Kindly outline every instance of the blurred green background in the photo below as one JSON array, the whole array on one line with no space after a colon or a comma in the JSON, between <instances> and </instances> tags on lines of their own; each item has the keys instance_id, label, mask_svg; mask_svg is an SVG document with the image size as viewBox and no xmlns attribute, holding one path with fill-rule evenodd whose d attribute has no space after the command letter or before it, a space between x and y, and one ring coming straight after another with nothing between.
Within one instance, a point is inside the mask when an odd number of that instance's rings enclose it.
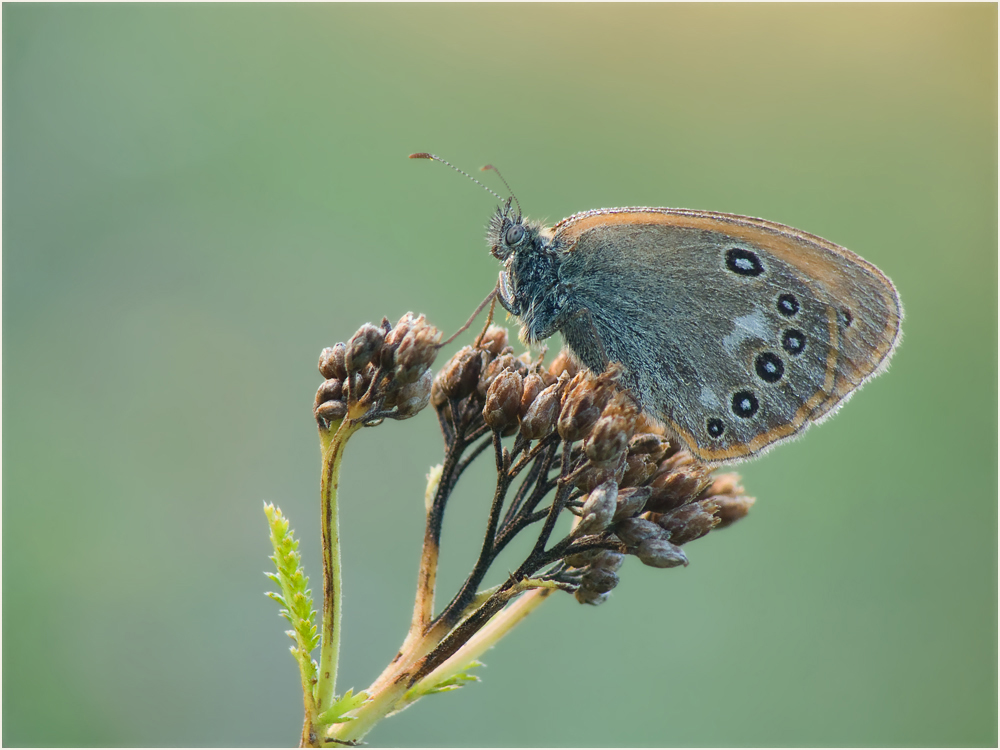
<instances>
[{"instance_id":1,"label":"blurred green background","mask_svg":"<svg viewBox=\"0 0 1000 750\"><path fill-rule=\"evenodd\" d=\"M440 165L406 160L410 151L431 150L471 171L488 162L500 166L529 215L554 221L578 210L619 205L682 206L761 216L828 237L879 265L897 283L907 310L904 340L889 373L866 388L831 423L739 470L758 504L746 522L690 546L690 568L659 572L630 561L610 603L596 610L557 596L487 656L483 683L425 701L380 725L367 739L374 745L995 745L997 741L997 6L996 5L476 5L3 5L3 744L8 745L279 745L295 743L302 720L297 674L275 605L264 597L269 550L262 500L279 502L303 540L305 563L319 589L318 450L311 410L318 352L366 323L414 309L451 333L494 285L498 269L482 239L495 199ZM342 515L346 600L341 688L366 686L394 653L408 626L422 531L424 474L442 450L430 412L360 434L347 450ZM491 490L486 466L458 494L445 528L442 591L452 592L472 564Z\"/></svg>"}]
</instances>

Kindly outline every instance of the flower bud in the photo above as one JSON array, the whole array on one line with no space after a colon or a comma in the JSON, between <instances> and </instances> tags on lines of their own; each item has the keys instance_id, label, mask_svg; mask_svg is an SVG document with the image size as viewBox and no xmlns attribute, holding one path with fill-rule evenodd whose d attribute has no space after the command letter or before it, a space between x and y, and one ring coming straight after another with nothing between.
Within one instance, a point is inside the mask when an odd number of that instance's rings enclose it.
<instances>
[{"instance_id":1,"label":"flower bud","mask_svg":"<svg viewBox=\"0 0 1000 750\"><path fill-rule=\"evenodd\" d=\"M508 330L494 325L490 325L484 335L479 347L488 352L495 357L500 355L503 350L508 346Z\"/></svg>"},{"instance_id":2,"label":"flower bud","mask_svg":"<svg viewBox=\"0 0 1000 750\"><path fill-rule=\"evenodd\" d=\"M656 473L658 466L656 462L652 460L651 456L647 454L636 454L628 453L626 460L626 470L621 483L624 486L636 486L645 484Z\"/></svg>"},{"instance_id":3,"label":"flower bud","mask_svg":"<svg viewBox=\"0 0 1000 750\"><path fill-rule=\"evenodd\" d=\"M755 502L755 498L743 496L721 495L711 496L711 500L717 504L718 508L716 515L720 522L716 528L720 529L728 526L745 517Z\"/></svg>"},{"instance_id":4,"label":"flower bud","mask_svg":"<svg viewBox=\"0 0 1000 750\"><path fill-rule=\"evenodd\" d=\"M341 400L343 393L343 384L341 380L337 379L328 379L321 384L316 393L314 405L318 406L323 403L329 401L337 401Z\"/></svg>"},{"instance_id":5,"label":"flower bud","mask_svg":"<svg viewBox=\"0 0 1000 750\"><path fill-rule=\"evenodd\" d=\"M482 367L482 352L467 345L461 349L447 362L438 375L438 379L441 390L445 397L456 400L460 400L471 394L477 387Z\"/></svg>"},{"instance_id":6,"label":"flower bud","mask_svg":"<svg viewBox=\"0 0 1000 750\"><path fill-rule=\"evenodd\" d=\"M560 411L561 393L564 382L560 381L546 388L532 401L521 420L521 433L525 438L534 440L543 438L550 434L555 428Z\"/></svg>"},{"instance_id":7,"label":"flower bud","mask_svg":"<svg viewBox=\"0 0 1000 750\"><path fill-rule=\"evenodd\" d=\"M582 552L572 554L565 557L564 561L569 567L576 568L582 568L588 566L597 556L601 550L597 549L590 549Z\"/></svg>"},{"instance_id":8,"label":"flower bud","mask_svg":"<svg viewBox=\"0 0 1000 750\"><path fill-rule=\"evenodd\" d=\"M637 433L630 441L629 448L630 453L635 454L649 454L655 457L654 460L659 461L670 445L669 441L661 435L655 433L645 432Z\"/></svg>"},{"instance_id":9,"label":"flower bud","mask_svg":"<svg viewBox=\"0 0 1000 750\"><path fill-rule=\"evenodd\" d=\"M650 538L640 544L636 553L641 562L649 566L659 568L670 568L689 564L686 556L682 550L665 539Z\"/></svg>"},{"instance_id":10,"label":"flower bud","mask_svg":"<svg viewBox=\"0 0 1000 750\"><path fill-rule=\"evenodd\" d=\"M719 507L709 499L692 502L684 505L670 512L656 517L656 523L669 532L671 541L676 545L680 546L703 536L713 529L720 521L714 514Z\"/></svg>"},{"instance_id":11,"label":"flower bud","mask_svg":"<svg viewBox=\"0 0 1000 750\"><path fill-rule=\"evenodd\" d=\"M355 333L346 346L345 363L347 371L351 373L358 372L368 364L379 354L385 337L384 330L367 322Z\"/></svg>"},{"instance_id":12,"label":"flower bud","mask_svg":"<svg viewBox=\"0 0 1000 750\"><path fill-rule=\"evenodd\" d=\"M629 437L627 420L617 416L602 416L594 425L584 445L585 454L593 461L600 463L608 462L624 452L628 444Z\"/></svg>"},{"instance_id":13,"label":"flower bud","mask_svg":"<svg viewBox=\"0 0 1000 750\"><path fill-rule=\"evenodd\" d=\"M341 420L346 416L347 410L347 405L340 401L327 401L315 407L314 411L314 415L317 421L323 426L327 423L333 422Z\"/></svg>"},{"instance_id":14,"label":"flower bud","mask_svg":"<svg viewBox=\"0 0 1000 750\"><path fill-rule=\"evenodd\" d=\"M483 409L483 417L486 424L495 430L502 430L516 423L523 390L523 383L521 375L516 370L504 370L494 379L487 392L485 405Z\"/></svg>"},{"instance_id":15,"label":"flower bud","mask_svg":"<svg viewBox=\"0 0 1000 750\"><path fill-rule=\"evenodd\" d=\"M590 493L582 508L580 521L572 531L571 536L577 539L581 536L600 533L605 530L610 523L617 507L618 487L612 480L601 485Z\"/></svg>"},{"instance_id":16,"label":"flower bud","mask_svg":"<svg viewBox=\"0 0 1000 750\"><path fill-rule=\"evenodd\" d=\"M549 373L553 376L557 378L564 373L570 378L574 377L579 371L579 366L567 349L563 349L555 358L549 367Z\"/></svg>"},{"instance_id":17,"label":"flower bud","mask_svg":"<svg viewBox=\"0 0 1000 750\"><path fill-rule=\"evenodd\" d=\"M328 347L323 349L320 355L319 362L319 370L325 379L333 379L344 380L347 376L347 371L345 361L346 345L343 343L338 343L333 347Z\"/></svg>"},{"instance_id":18,"label":"flower bud","mask_svg":"<svg viewBox=\"0 0 1000 750\"><path fill-rule=\"evenodd\" d=\"M625 555L613 550L604 549L596 551L597 553L593 558L590 563L591 568L597 569L598 568L613 572L619 570L624 561Z\"/></svg>"},{"instance_id":19,"label":"flower bud","mask_svg":"<svg viewBox=\"0 0 1000 750\"><path fill-rule=\"evenodd\" d=\"M619 582L619 576L614 572L601 568L597 568L591 567L583 576L581 580L581 588L587 589L596 593L601 594L609 592L617 586Z\"/></svg>"},{"instance_id":20,"label":"flower bud","mask_svg":"<svg viewBox=\"0 0 1000 750\"><path fill-rule=\"evenodd\" d=\"M413 383L404 385L394 395L398 418L403 419L412 417L427 406L430 400L433 381L433 373L429 369L424 371L420 379Z\"/></svg>"},{"instance_id":21,"label":"flower bud","mask_svg":"<svg viewBox=\"0 0 1000 750\"><path fill-rule=\"evenodd\" d=\"M645 487L632 487L625 489L620 489L618 496L617 505L612 522L617 522L627 518L631 518L643 512L646 504L652 493L652 489Z\"/></svg>"},{"instance_id":22,"label":"flower bud","mask_svg":"<svg viewBox=\"0 0 1000 750\"><path fill-rule=\"evenodd\" d=\"M644 518L627 518L614 525L614 532L629 549L636 548L645 541L651 539L668 539L670 534L657 524Z\"/></svg>"},{"instance_id":23,"label":"flower bud","mask_svg":"<svg viewBox=\"0 0 1000 750\"><path fill-rule=\"evenodd\" d=\"M507 353L491 360L483 370L477 385L477 391L481 398L485 399L487 391L499 374L504 371L517 369L514 364L515 360L512 354Z\"/></svg>"},{"instance_id":24,"label":"flower bud","mask_svg":"<svg viewBox=\"0 0 1000 750\"><path fill-rule=\"evenodd\" d=\"M437 345L441 338L441 332L435 327L427 323L424 316L420 315L416 319L409 322L409 329L400 341L395 353L395 362L394 377L402 383L411 383L419 380L425 370L435 359L438 349Z\"/></svg>"},{"instance_id":25,"label":"flower bud","mask_svg":"<svg viewBox=\"0 0 1000 750\"><path fill-rule=\"evenodd\" d=\"M519 416L523 417L539 394L545 389L545 384L541 376L536 372L530 372L524 379L524 386L523 393L519 410Z\"/></svg>"},{"instance_id":26,"label":"flower bud","mask_svg":"<svg viewBox=\"0 0 1000 750\"><path fill-rule=\"evenodd\" d=\"M589 604L595 606L602 604L610 597L610 592L599 594L590 589L581 587L573 594L577 601L583 604Z\"/></svg>"},{"instance_id":27,"label":"flower bud","mask_svg":"<svg viewBox=\"0 0 1000 750\"><path fill-rule=\"evenodd\" d=\"M600 416L601 408L595 401L595 389L592 381L578 374L573 380L563 401L557 425L560 436L567 441L575 441L586 437Z\"/></svg>"}]
</instances>

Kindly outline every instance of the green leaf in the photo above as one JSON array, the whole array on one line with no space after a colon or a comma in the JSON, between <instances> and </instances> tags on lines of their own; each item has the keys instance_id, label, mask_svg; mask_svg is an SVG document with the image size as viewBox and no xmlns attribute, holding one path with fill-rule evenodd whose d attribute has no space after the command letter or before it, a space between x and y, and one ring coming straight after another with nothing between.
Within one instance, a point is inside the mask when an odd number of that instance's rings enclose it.
<instances>
[{"instance_id":1,"label":"green leaf","mask_svg":"<svg viewBox=\"0 0 1000 750\"><path fill-rule=\"evenodd\" d=\"M370 700L367 694L363 691L353 695L353 689L349 689L343 696L335 700L332 706L321 714L318 718L320 722L326 725L331 725L353 720L353 717L345 716L348 713L359 708Z\"/></svg>"},{"instance_id":2,"label":"green leaf","mask_svg":"<svg viewBox=\"0 0 1000 750\"><path fill-rule=\"evenodd\" d=\"M272 504L266 503L264 508L271 532L270 538L274 552L272 557L277 573L265 572L265 576L280 586L281 593L267 591L266 595L280 605L279 615L291 624L292 630L286 632L295 642L292 652L299 664L304 685L315 685L317 674L317 666L310 656L311 652L318 647L320 639L317 632L315 611L308 579L301 567L301 557L298 551L298 543L289 527L288 519Z\"/></svg>"},{"instance_id":3,"label":"green leaf","mask_svg":"<svg viewBox=\"0 0 1000 750\"><path fill-rule=\"evenodd\" d=\"M456 690L471 682L477 682L481 681L479 677L466 671L454 675L432 686L420 691L422 695L428 695ZM476 661L471 661L465 668L468 670L483 666L482 662Z\"/></svg>"}]
</instances>

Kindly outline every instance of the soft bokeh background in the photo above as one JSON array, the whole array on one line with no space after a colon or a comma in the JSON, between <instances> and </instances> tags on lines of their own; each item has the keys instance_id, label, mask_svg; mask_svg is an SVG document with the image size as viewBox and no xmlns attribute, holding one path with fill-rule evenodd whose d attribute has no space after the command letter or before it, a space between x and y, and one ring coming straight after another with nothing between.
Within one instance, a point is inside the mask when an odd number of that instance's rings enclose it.
<instances>
[{"instance_id":1,"label":"soft bokeh background","mask_svg":"<svg viewBox=\"0 0 1000 750\"><path fill-rule=\"evenodd\" d=\"M764 216L843 243L883 268L899 286L907 311L904 342L889 373L866 388L833 421L741 470L758 503L748 521L691 545L689 569L657 572L630 561L610 604L594 610L557 596L487 657L483 683L424 702L377 727L368 740L376 745L995 745L997 738L997 213L997 10L995 5L475 6L4 5L3 10L3 744L8 745L275 745L295 743L302 720L297 675L274 604L263 597L269 547L262 500L278 501L303 539L306 564L318 588L318 449L311 411L318 352L370 320L419 310L451 332L494 285L497 269L482 240L495 200L440 165L406 160L410 151L433 150L471 171L488 162L500 165L529 215L554 220L587 208L618 205L682 206ZM366 686L393 654L408 625L421 534L424 473L441 455L435 419L429 414L363 433L350 444L344 480L345 634L341 688ZM487 466L460 492L445 529L444 590L453 590L474 559L489 493Z\"/></svg>"}]
</instances>

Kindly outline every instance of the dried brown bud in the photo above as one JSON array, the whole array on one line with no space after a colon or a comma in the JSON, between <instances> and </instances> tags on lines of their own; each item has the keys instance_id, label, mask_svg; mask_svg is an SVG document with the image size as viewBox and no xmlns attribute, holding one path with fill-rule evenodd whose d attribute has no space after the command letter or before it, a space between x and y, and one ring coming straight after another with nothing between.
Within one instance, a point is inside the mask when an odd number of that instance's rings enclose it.
<instances>
[{"instance_id":1,"label":"dried brown bud","mask_svg":"<svg viewBox=\"0 0 1000 750\"><path fill-rule=\"evenodd\" d=\"M581 582L581 587L599 594L603 594L609 592L617 586L619 582L619 577L615 572L602 568L591 567L582 577Z\"/></svg>"},{"instance_id":2,"label":"dried brown bud","mask_svg":"<svg viewBox=\"0 0 1000 750\"><path fill-rule=\"evenodd\" d=\"M653 489L653 494L647 506L648 511L664 512L680 506L701 494L711 484L711 478L708 474L709 469L703 465L691 463L683 470L669 470L662 472L655 477L650 484ZM667 459L666 464L674 459Z\"/></svg>"},{"instance_id":3,"label":"dried brown bud","mask_svg":"<svg viewBox=\"0 0 1000 750\"><path fill-rule=\"evenodd\" d=\"M649 454L629 454L626 459L627 463L626 470L621 482L622 486L634 486L641 485L647 482L650 478L654 476L658 469L658 465Z\"/></svg>"},{"instance_id":4,"label":"dried brown bud","mask_svg":"<svg viewBox=\"0 0 1000 750\"><path fill-rule=\"evenodd\" d=\"M652 521L642 518L627 518L614 525L614 532L629 549L635 548L648 539L666 539L670 536L662 527Z\"/></svg>"},{"instance_id":5,"label":"dried brown bud","mask_svg":"<svg viewBox=\"0 0 1000 750\"><path fill-rule=\"evenodd\" d=\"M720 529L728 526L745 517L755 502L755 498L738 495L717 495L710 498L718 507L716 515L720 522L716 528Z\"/></svg>"},{"instance_id":6,"label":"dried brown bud","mask_svg":"<svg viewBox=\"0 0 1000 750\"><path fill-rule=\"evenodd\" d=\"M640 432L633 437L630 441L629 448L630 453L635 454L649 454L657 461L661 460L669 447L669 441L663 436L655 433L647 432Z\"/></svg>"},{"instance_id":7,"label":"dried brown bud","mask_svg":"<svg viewBox=\"0 0 1000 750\"><path fill-rule=\"evenodd\" d=\"M590 566L595 569L599 568L608 571L615 572L620 569L625 559L625 555L614 550L600 549L590 562Z\"/></svg>"},{"instance_id":8,"label":"dried brown bud","mask_svg":"<svg viewBox=\"0 0 1000 750\"><path fill-rule=\"evenodd\" d=\"M596 394L593 380L587 377L585 372L574 377L563 400L562 406L557 425L560 436L566 441L575 441L586 437L600 416L602 407L596 402Z\"/></svg>"},{"instance_id":9,"label":"dried brown bud","mask_svg":"<svg viewBox=\"0 0 1000 750\"><path fill-rule=\"evenodd\" d=\"M620 393L616 395L592 428L584 446L586 454L592 461L603 463L610 461L626 451L634 428L637 411L629 398Z\"/></svg>"},{"instance_id":10,"label":"dried brown bud","mask_svg":"<svg viewBox=\"0 0 1000 750\"><path fill-rule=\"evenodd\" d=\"M486 424L495 430L502 430L516 423L523 390L523 383L521 375L516 370L504 370L494 379L487 392L485 405L483 409L483 417Z\"/></svg>"},{"instance_id":11,"label":"dried brown bud","mask_svg":"<svg viewBox=\"0 0 1000 750\"><path fill-rule=\"evenodd\" d=\"M471 394L477 387L482 367L483 354L478 350L466 345L449 360L438 374L437 379L443 395L447 398L459 400Z\"/></svg>"},{"instance_id":12,"label":"dried brown bud","mask_svg":"<svg viewBox=\"0 0 1000 750\"><path fill-rule=\"evenodd\" d=\"M614 514L613 522L617 522L627 518L634 517L643 511L648 500L652 493L652 489L644 487L642 488L633 487L625 489L620 489L618 495L617 507Z\"/></svg>"},{"instance_id":13,"label":"dried brown bud","mask_svg":"<svg viewBox=\"0 0 1000 750\"><path fill-rule=\"evenodd\" d=\"M416 381L422 376L423 372L434 360L438 350L437 346L441 338L441 332L435 327L427 323L425 318L422 314L415 319L408 313L410 318L407 322L408 329L400 341L395 353L395 363L394 378L402 383L411 383ZM396 328L389 335L395 334Z\"/></svg>"},{"instance_id":14,"label":"dried brown bud","mask_svg":"<svg viewBox=\"0 0 1000 750\"><path fill-rule=\"evenodd\" d=\"M343 343L338 343L333 347L328 347L323 349L320 355L319 362L319 370L324 378L343 380L347 378L347 371L345 361L346 345Z\"/></svg>"},{"instance_id":15,"label":"dried brown bud","mask_svg":"<svg viewBox=\"0 0 1000 750\"><path fill-rule=\"evenodd\" d=\"M590 589L581 586L574 594L577 601L583 604L589 604L595 606L600 605L607 601L610 596L610 592L598 593Z\"/></svg>"},{"instance_id":16,"label":"dried brown bud","mask_svg":"<svg viewBox=\"0 0 1000 750\"><path fill-rule=\"evenodd\" d=\"M636 553L637 557L646 565L659 568L670 568L689 564L686 556L681 549L665 539L648 538L640 544Z\"/></svg>"},{"instance_id":17,"label":"dried brown bud","mask_svg":"<svg viewBox=\"0 0 1000 750\"><path fill-rule=\"evenodd\" d=\"M571 536L577 538L585 535L598 534L605 530L610 523L617 507L618 487L612 480L601 485L590 493L582 508L580 521L572 531Z\"/></svg>"},{"instance_id":18,"label":"dried brown bud","mask_svg":"<svg viewBox=\"0 0 1000 750\"><path fill-rule=\"evenodd\" d=\"M703 536L719 524L719 520L714 514L719 508L711 499L695 501L682 506L668 513L655 517L655 522L670 533L670 539L675 545L680 546Z\"/></svg>"},{"instance_id":19,"label":"dried brown bud","mask_svg":"<svg viewBox=\"0 0 1000 750\"><path fill-rule=\"evenodd\" d=\"M337 401L341 400L343 393L343 384L341 380L337 379L328 379L321 384L317 391L314 404L316 406L328 401Z\"/></svg>"},{"instance_id":20,"label":"dried brown bud","mask_svg":"<svg viewBox=\"0 0 1000 750\"><path fill-rule=\"evenodd\" d=\"M347 371L351 373L358 372L373 360L377 358L382 346L385 336L384 330L367 322L357 331L347 344L345 355L345 363Z\"/></svg>"},{"instance_id":21,"label":"dried brown bud","mask_svg":"<svg viewBox=\"0 0 1000 750\"><path fill-rule=\"evenodd\" d=\"M567 350L563 349L553 361L549 367L549 373L555 377L558 377L564 373L571 378L579 372L580 368L577 362Z\"/></svg>"},{"instance_id":22,"label":"dried brown bud","mask_svg":"<svg viewBox=\"0 0 1000 750\"><path fill-rule=\"evenodd\" d=\"M488 363L481 373L477 388L480 397L484 399L489 388L498 375L503 371L515 369L515 359L512 354L507 353L493 359Z\"/></svg>"},{"instance_id":23,"label":"dried brown bud","mask_svg":"<svg viewBox=\"0 0 1000 750\"><path fill-rule=\"evenodd\" d=\"M726 495L738 496L743 494L745 490L740 483L740 476L735 473L728 473L714 476L712 483L704 492L705 496Z\"/></svg>"},{"instance_id":24,"label":"dried brown bud","mask_svg":"<svg viewBox=\"0 0 1000 750\"><path fill-rule=\"evenodd\" d=\"M580 568L588 566L597 556L601 550L597 549L591 549L581 552L572 554L565 557L564 561L569 567Z\"/></svg>"},{"instance_id":25,"label":"dried brown bud","mask_svg":"<svg viewBox=\"0 0 1000 750\"><path fill-rule=\"evenodd\" d=\"M521 433L525 438L533 440L543 438L551 433L555 428L560 410L561 392L565 381L560 381L544 389L531 403L521 420Z\"/></svg>"},{"instance_id":26,"label":"dried brown bud","mask_svg":"<svg viewBox=\"0 0 1000 750\"><path fill-rule=\"evenodd\" d=\"M398 418L403 419L412 417L427 406L430 400L433 381L433 373L428 368L415 383L406 384L393 394L397 412Z\"/></svg>"},{"instance_id":27,"label":"dried brown bud","mask_svg":"<svg viewBox=\"0 0 1000 750\"><path fill-rule=\"evenodd\" d=\"M524 385L522 398L519 411L519 415L523 417L539 394L545 389L545 384L541 376L536 372L530 372L524 379Z\"/></svg>"},{"instance_id":28,"label":"dried brown bud","mask_svg":"<svg viewBox=\"0 0 1000 750\"><path fill-rule=\"evenodd\" d=\"M324 426L324 422L328 423L341 420L346 416L347 410L347 405L340 401L327 401L317 406L314 410L315 419Z\"/></svg>"},{"instance_id":29,"label":"dried brown bud","mask_svg":"<svg viewBox=\"0 0 1000 750\"><path fill-rule=\"evenodd\" d=\"M575 487L588 492L608 481L613 481L620 485L627 466L627 455L623 452L617 456L614 460L603 463L588 461L577 473L573 482Z\"/></svg>"},{"instance_id":30,"label":"dried brown bud","mask_svg":"<svg viewBox=\"0 0 1000 750\"><path fill-rule=\"evenodd\" d=\"M508 346L508 330L497 326L490 325L485 333L479 347L488 352L495 357L500 355L503 350Z\"/></svg>"}]
</instances>

